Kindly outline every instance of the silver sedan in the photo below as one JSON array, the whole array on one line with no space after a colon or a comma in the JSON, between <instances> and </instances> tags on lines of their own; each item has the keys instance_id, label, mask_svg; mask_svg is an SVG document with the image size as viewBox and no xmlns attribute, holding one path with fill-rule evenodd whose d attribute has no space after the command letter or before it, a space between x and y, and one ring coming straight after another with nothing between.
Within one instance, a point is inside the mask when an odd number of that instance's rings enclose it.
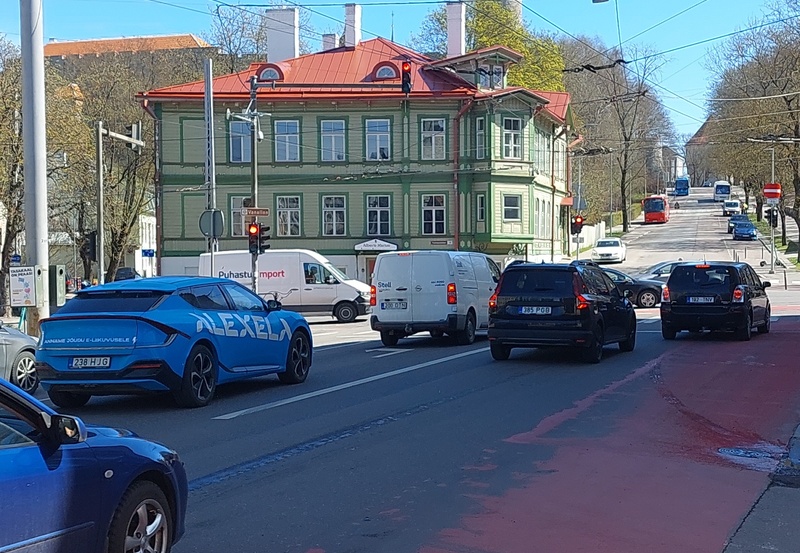
<instances>
[{"instance_id":1,"label":"silver sedan","mask_svg":"<svg viewBox=\"0 0 800 553\"><path fill-rule=\"evenodd\" d=\"M37 345L36 339L12 327L0 324L0 377L8 381L29 393L34 393L38 387L39 383L35 367L35 353Z\"/></svg>"}]
</instances>

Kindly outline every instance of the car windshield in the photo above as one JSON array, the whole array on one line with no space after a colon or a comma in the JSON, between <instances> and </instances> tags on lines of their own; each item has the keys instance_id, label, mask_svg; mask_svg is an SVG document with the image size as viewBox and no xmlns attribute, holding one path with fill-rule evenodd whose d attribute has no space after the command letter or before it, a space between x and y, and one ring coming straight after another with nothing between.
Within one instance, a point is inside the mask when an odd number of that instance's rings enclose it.
<instances>
[{"instance_id":1,"label":"car windshield","mask_svg":"<svg viewBox=\"0 0 800 553\"><path fill-rule=\"evenodd\" d=\"M506 272L502 277L500 294L507 295L534 294L538 292L543 292L572 295L572 272L565 270L518 270Z\"/></svg>"},{"instance_id":2,"label":"car windshield","mask_svg":"<svg viewBox=\"0 0 800 553\"><path fill-rule=\"evenodd\" d=\"M152 308L166 293L155 291L109 291L107 292L83 292L66 302L59 310L58 314L86 313L101 312L105 313L128 312L144 312Z\"/></svg>"},{"instance_id":3,"label":"car windshield","mask_svg":"<svg viewBox=\"0 0 800 553\"><path fill-rule=\"evenodd\" d=\"M597 242L596 247L619 247L621 243L617 240L601 240Z\"/></svg>"},{"instance_id":4,"label":"car windshield","mask_svg":"<svg viewBox=\"0 0 800 553\"><path fill-rule=\"evenodd\" d=\"M669 280L669 288L685 291L696 291L699 293L722 293L730 290L733 281L730 267L720 266L697 265L699 266L679 266L674 269Z\"/></svg>"}]
</instances>

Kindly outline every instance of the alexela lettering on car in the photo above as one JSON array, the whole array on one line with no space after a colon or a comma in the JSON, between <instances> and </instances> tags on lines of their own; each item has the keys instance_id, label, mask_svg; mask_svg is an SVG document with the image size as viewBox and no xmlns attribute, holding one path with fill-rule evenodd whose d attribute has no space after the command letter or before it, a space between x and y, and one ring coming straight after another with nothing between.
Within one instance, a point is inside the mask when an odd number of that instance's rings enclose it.
<instances>
[{"instance_id":1,"label":"alexela lettering on car","mask_svg":"<svg viewBox=\"0 0 800 553\"><path fill-rule=\"evenodd\" d=\"M221 325L217 326L213 316L204 312L199 314L191 313L189 314L197 319L196 332L200 333L205 330L218 336L237 337L248 337L274 341L282 341L291 336L291 328L285 320L279 319L283 327L279 333L274 333L268 318L256 315L242 315L227 313L215 313Z\"/></svg>"}]
</instances>

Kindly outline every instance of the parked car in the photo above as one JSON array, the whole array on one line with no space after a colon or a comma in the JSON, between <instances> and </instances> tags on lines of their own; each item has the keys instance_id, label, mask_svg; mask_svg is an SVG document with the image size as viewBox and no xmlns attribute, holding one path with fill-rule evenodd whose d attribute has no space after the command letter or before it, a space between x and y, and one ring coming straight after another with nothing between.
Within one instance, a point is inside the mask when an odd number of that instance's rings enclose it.
<instances>
[{"instance_id":1,"label":"parked car","mask_svg":"<svg viewBox=\"0 0 800 553\"><path fill-rule=\"evenodd\" d=\"M488 303L499 281L500 270L492 259L480 253L435 250L437 251L384 252L377 256L373 274L370 303L373 310L370 321L373 330L379 331L382 343L387 346L396 345L399 339L418 332L427 331L435 338L446 334L454 336L459 344L466 345L474 343L476 330L488 328Z\"/></svg>"},{"instance_id":2,"label":"parked car","mask_svg":"<svg viewBox=\"0 0 800 553\"><path fill-rule=\"evenodd\" d=\"M575 261L569 264L542 264L520 263L510 265L502 274L497 290L489 302L489 339L491 355L496 360L507 360L513 347L565 346L581 348L585 361L597 364L602 359L604 345L618 343L621 351L628 352L634 350L636 339L636 317L633 306L629 300L631 292L621 292L610 278L594 263L582 261Z\"/></svg>"},{"instance_id":3,"label":"parked car","mask_svg":"<svg viewBox=\"0 0 800 553\"><path fill-rule=\"evenodd\" d=\"M0 323L0 359L3 363L0 367L0 376L28 393L33 394L38 387L39 381L35 367L35 355L37 344L36 339L13 327Z\"/></svg>"},{"instance_id":4,"label":"parked car","mask_svg":"<svg viewBox=\"0 0 800 553\"><path fill-rule=\"evenodd\" d=\"M771 285L769 281L761 281L758 274L745 262L714 261L700 264L688 263L682 264L675 268L663 290L660 311L663 338L669 340L675 339L677 333L683 330L698 332L704 329L734 331L740 340L750 340L753 326L761 333L768 333L770 329L771 306L765 289Z\"/></svg>"},{"instance_id":5,"label":"parked car","mask_svg":"<svg viewBox=\"0 0 800 553\"><path fill-rule=\"evenodd\" d=\"M604 238L597 241L594 247L591 251L591 260L597 263L604 262L623 262L626 258L626 247L620 238Z\"/></svg>"},{"instance_id":6,"label":"parked car","mask_svg":"<svg viewBox=\"0 0 800 553\"><path fill-rule=\"evenodd\" d=\"M218 384L275 373L283 383L293 384L305 381L312 362L312 336L306 320L297 313L283 310L277 300L265 301L238 283L225 279L198 277L156 277L111 283L82 290L49 318L42 321L40 342L36 356L38 375L53 404L67 409L84 405L92 396L150 392L171 392L178 404L187 407L201 407L211 402Z\"/></svg>"},{"instance_id":7,"label":"parked car","mask_svg":"<svg viewBox=\"0 0 800 553\"><path fill-rule=\"evenodd\" d=\"M652 280L638 279L617 270L608 268L603 268L603 270L621 291L630 291L632 300L638 307L647 308L655 307L660 302L661 296L661 290L663 283L657 280Z\"/></svg>"},{"instance_id":8,"label":"parked car","mask_svg":"<svg viewBox=\"0 0 800 553\"><path fill-rule=\"evenodd\" d=\"M735 225L741 222L750 222L749 217L745 214L732 214L728 221L727 227L727 231L730 235L733 231Z\"/></svg>"},{"instance_id":9,"label":"parked car","mask_svg":"<svg viewBox=\"0 0 800 553\"><path fill-rule=\"evenodd\" d=\"M75 552L98 553L132 551L153 551L166 552L183 536L188 490L186 472L178 454L165 446L145 440L126 430L87 426L78 418L61 414L12 385L0 381L0 470L0 493L4 512L10 519L0 525L0 551Z\"/></svg>"},{"instance_id":10,"label":"parked car","mask_svg":"<svg viewBox=\"0 0 800 553\"><path fill-rule=\"evenodd\" d=\"M114 281L120 281L141 278L143 277L133 268L129 267L119 267L116 272L114 277Z\"/></svg>"},{"instance_id":11,"label":"parked car","mask_svg":"<svg viewBox=\"0 0 800 553\"><path fill-rule=\"evenodd\" d=\"M651 266L640 273L634 274L632 278L646 280L654 280L666 283L667 280L673 269L685 261L679 258L678 260L663 261ZM700 261L696 261L695 263L700 263Z\"/></svg>"},{"instance_id":12,"label":"parked car","mask_svg":"<svg viewBox=\"0 0 800 553\"><path fill-rule=\"evenodd\" d=\"M757 240L758 237L755 225L749 221L743 221L741 222L737 222L733 231L733 240Z\"/></svg>"}]
</instances>

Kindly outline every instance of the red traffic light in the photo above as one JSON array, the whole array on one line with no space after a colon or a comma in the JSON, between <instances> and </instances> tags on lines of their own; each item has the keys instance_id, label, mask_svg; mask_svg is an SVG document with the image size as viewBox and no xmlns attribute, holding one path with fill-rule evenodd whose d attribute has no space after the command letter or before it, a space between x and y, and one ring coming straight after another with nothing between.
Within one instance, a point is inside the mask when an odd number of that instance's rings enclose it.
<instances>
[{"instance_id":1,"label":"red traffic light","mask_svg":"<svg viewBox=\"0 0 800 553\"><path fill-rule=\"evenodd\" d=\"M260 226L256 223L251 223L248 227L248 234L251 235L258 235L260 231Z\"/></svg>"},{"instance_id":2,"label":"red traffic light","mask_svg":"<svg viewBox=\"0 0 800 553\"><path fill-rule=\"evenodd\" d=\"M578 224L582 224L583 222L583 217L581 216L576 216L575 218L575 222Z\"/></svg>"},{"instance_id":3,"label":"red traffic light","mask_svg":"<svg viewBox=\"0 0 800 553\"><path fill-rule=\"evenodd\" d=\"M407 73L411 71L411 66L410 62L406 61L402 63L402 72Z\"/></svg>"}]
</instances>

